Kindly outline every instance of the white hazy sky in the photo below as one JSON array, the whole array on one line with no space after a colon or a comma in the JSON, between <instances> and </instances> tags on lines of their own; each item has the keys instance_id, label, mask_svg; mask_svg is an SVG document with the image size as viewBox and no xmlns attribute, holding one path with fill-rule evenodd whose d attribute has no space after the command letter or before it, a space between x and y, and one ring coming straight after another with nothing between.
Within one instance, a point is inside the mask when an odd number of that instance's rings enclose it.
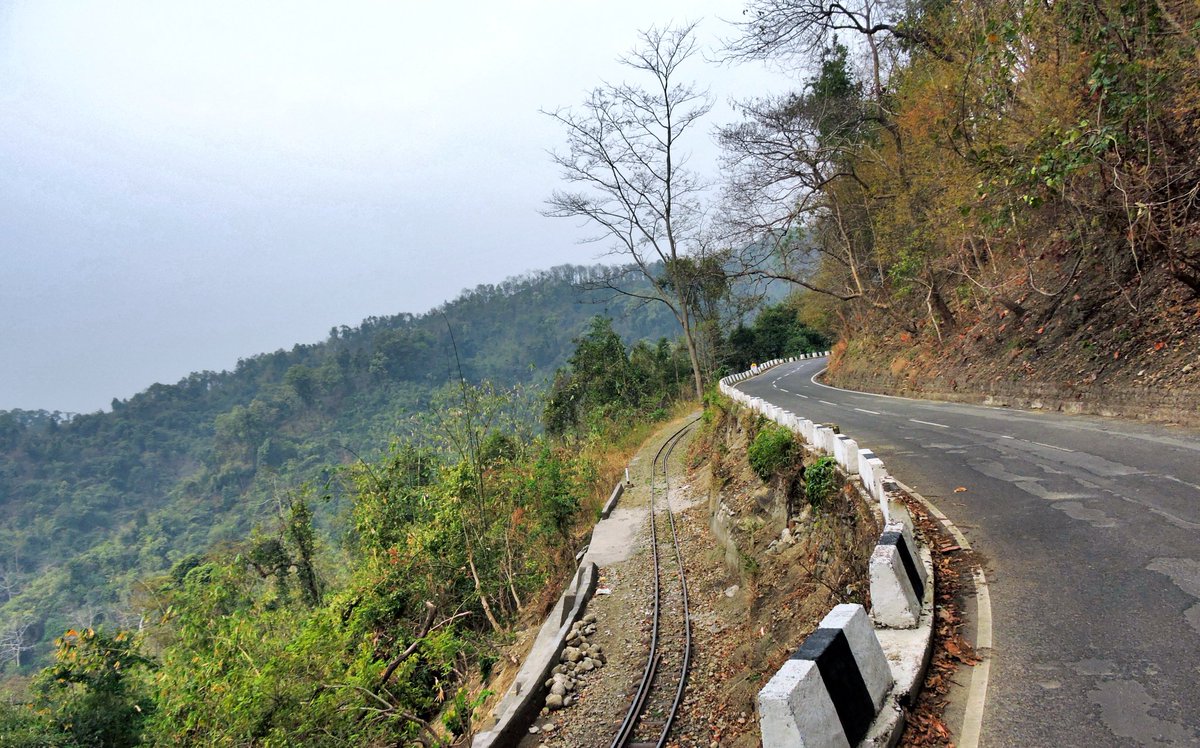
<instances>
[{"instance_id":1,"label":"white hazy sky","mask_svg":"<svg viewBox=\"0 0 1200 748\"><path fill-rule=\"evenodd\" d=\"M701 18L701 41L715 45L742 8L738 0L493 0L489 2L329 2L0 0L0 407L91 412L158 382L172 383L194 370L232 368L240 357L322 339L332 325L355 324L365 316L424 311L469 287L533 269L593 261L599 248L575 243L586 233L568 221L545 219L537 212L559 181L545 152L562 144L562 132L538 109L577 104L595 84L625 76L614 59L633 44L639 28ZM697 60L689 72L721 102L786 89L788 81L757 66L725 68ZM694 166L715 171L717 151L708 132L694 140ZM727 106L717 107L708 127L734 119Z\"/></svg>"}]
</instances>

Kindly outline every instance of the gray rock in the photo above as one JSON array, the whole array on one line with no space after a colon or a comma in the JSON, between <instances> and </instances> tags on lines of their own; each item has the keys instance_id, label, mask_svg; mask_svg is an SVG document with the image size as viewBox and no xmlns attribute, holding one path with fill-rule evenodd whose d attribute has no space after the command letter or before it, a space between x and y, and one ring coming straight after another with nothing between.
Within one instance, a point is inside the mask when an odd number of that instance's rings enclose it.
<instances>
[{"instance_id":1,"label":"gray rock","mask_svg":"<svg viewBox=\"0 0 1200 748\"><path fill-rule=\"evenodd\" d=\"M563 659L568 662L573 663L577 662L581 659L582 655L579 649L575 647L568 647L564 650Z\"/></svg>"},{"instance_id":2,"label":"gray rock","mask_svg":"<svg viewBox=\"0 0 1200 748\"><path fill-rule=\"evenodd\" d=\"M555 682L550 688L551 695L562 697L566 697L567 690L565 684L561 682Z\"/></svg>"},{"instance_id":3,"label":"gray rock","mask_svg":"<svg viewBox=\"0 0 1200 748\"><path fill-rule=\"evenodd\" d=\"M563 708L563 696L554 694L550 694L546 700L546 708L552 710L557 710Z\"/></svg>"}]
</instances>

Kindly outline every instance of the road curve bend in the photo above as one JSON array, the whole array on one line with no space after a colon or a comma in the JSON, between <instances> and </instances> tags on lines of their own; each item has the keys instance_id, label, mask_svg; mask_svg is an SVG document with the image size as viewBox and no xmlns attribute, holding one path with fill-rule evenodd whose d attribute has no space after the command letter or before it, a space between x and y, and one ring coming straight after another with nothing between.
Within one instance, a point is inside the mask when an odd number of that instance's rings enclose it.
<instances>
[{"instance_id":1,"label":"road curve bend","mask_svg":"<svg viewBox=\"0 0 1200 748\"><path fill-rule=\"evenodd\" d=\"M980 746L1200 746L1200 432L1105 419L906 399L836 389L818 382L824 359L782 364L737 385L739 389L818 423L832 423L880 456L892 475L935 503L966 536L985 561L990 599L993 646ZM967 694L965 689L950 705L961 712Z\"/></svg>"}]
</instances>

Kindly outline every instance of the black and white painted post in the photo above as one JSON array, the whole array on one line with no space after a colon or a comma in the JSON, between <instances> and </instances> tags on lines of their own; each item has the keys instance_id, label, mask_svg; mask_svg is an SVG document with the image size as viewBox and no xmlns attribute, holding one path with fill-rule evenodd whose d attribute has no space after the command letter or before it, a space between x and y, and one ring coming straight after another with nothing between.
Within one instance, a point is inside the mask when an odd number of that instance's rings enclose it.
<instances>
[{"instance_id":1,"label":"black and white painted post","mask_svg":"<svg viewBox=\"0 0 1200 748\"><path fill-rule=\"evenodd\" d=\"M779 670L758 695L760 723L764 748L802 747L807 748L845 748L856 745L866 734L893 683L888 662L864 608L860 605L843 604L834 607L788 662Z\"/></svg>"},{"instance_id":2,"label":"black and white painted post","mask_svg":"<svg viewBox=\"0 0 1200 748\"><path fill-rule=\"evenodd\" d=\"M869 560L869 570L872 606L871 616L876 624L892 628L912 628L918 624L928 582L924 566L910 535L902 523L888 524Z\"/></svg>"}]
</instances>

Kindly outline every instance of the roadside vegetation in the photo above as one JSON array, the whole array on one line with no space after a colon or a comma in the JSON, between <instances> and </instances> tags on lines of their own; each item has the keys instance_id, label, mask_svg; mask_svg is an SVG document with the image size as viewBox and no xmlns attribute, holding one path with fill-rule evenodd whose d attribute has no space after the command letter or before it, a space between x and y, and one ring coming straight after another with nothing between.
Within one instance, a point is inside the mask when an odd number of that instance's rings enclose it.
<instances>
[{"instance_id":1,"label":"roadside vegetation","mask_svg":"<svg viewBox=\"0 0 1200 748\"><path fill-rule=\"evenodd\" d=\"M341 462L275 494L266 518L242 536L178 558L167 571L139 578L126 601L136 624L110 620L56 632L52 663L9 679L7 699L0 706L0 746L279 745L444 744L470 732L495 662L517 629L541 621L561 580L573 571L573 556L631 452L662 422L688 403L692 386L688 352L680 342L623 344L610 318L592 318L545 397L533 396L524 388L460 381L434 389L425 410L408 418L383 454ZM544 427L529 419L541 406Z\"/></svg>"},{"instance_id":2,"label":"roadside vegetation","mask_svg":"<svg viewBox=\"0 0 1200 748\"><path fill-rule=\"evenodd\" d=\"M607 312L614 331L629 340L657 340L673 330L669 316L579 289L597 272L594 268L563 267L465 291L459 298L423 315L402 314L332 329L325 341L243 359L232 372L195 372L174 385L156 384L128 400L114 400L111 412L76 415L38 411L0 412L0 676L48 665L54 641L64 630L94 627L137 627L142 614L130 596L146 576L164 573L188 557L218 545L240 543L258 525L274 522L281 506L306 483L328 499L311 502L314 528L326 535L338 534L338 517L351 511L353 495L337 475L341 465L382 457L397 434L419 441L431 428L413 415L448 402L441 388L464 377L475 384L486 380L502 391L521 387L515 407L525 407L524 422L536 425L540 409L537 399L596 313Z\"/></svg>"}]
</instances>

